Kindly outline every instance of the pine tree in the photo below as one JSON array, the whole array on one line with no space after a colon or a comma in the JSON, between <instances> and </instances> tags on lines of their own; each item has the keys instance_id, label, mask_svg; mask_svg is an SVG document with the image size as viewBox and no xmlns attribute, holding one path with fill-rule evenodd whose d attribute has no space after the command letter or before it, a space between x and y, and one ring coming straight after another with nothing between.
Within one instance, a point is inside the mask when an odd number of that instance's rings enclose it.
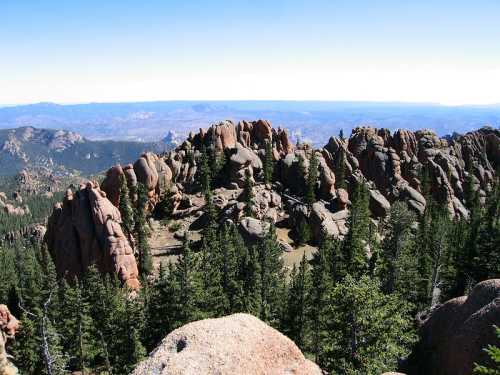
<instances>
[{"instance_id":1,"label":"pine tree","mask_svg":"<svg viewBox=\"0 0 500 375\"><path fill-rule=\"evenodd\" d=\"M337 163L335 172L336 180L336 184L337 188L341 188L346 189L346 173L345 168L346 170L345 161L345 152L341 147L339 150L339 155Z\"/></svg>"},{"instance_id":2,"label":"pine tree","mask_svg":"<svg viewBox=\"0 0 500 375\"><path fill-rule=\"evenodd\" d=\"M248 173L248 169L245 175L245 181L243 193L243 198L245 205L245 216L252 217L253 215L253 208L254 204L253 200L254 196L253 189L253 182L249 172Z\"/></svg>"},{"instance_id":3,"label":"pine tree","mask_svg":"<svg viewBox=\"0 0 500 375\"><path fill-rule=\"evenodd\" d=\"M173 276L176 288L176 302L175 311L177 315L174 326L178 327L189 322L199 319L203 315L199 305L201 301L200 297L202 294L200 276L198 272L198 262L195 255L192 251L187 240L184 240L182 252L173 271Z\"/></svg>"},{"instance_id":4,"label":"pine tree","mask_svg":"<svg viewBox=\"0 0 500 375\"><path fill-rule=\"evenodd\" d=\"M270 223L268 232L266 236L259 247L260 279L261 298L260 303L260 311L259 315L261 319L272 324L277 324L281 311L281 307L283 288L283 266L281 258L281 250L277 240L274 225Z\"/></svg>"},{"instance_id":5,"label":"pine tree","mask_svg":"<svg viewBox=\"0 0 500 375\"><path fill-rule=\"evenodd\" d=\"M408 298L414 291L414 280L416 268L415 259L413 252L415 245L411 227L417 218L414 213L409 210L404 202L395 202L390 209L389 218L385 229L387 233L382 244L382 250L378 262L378 272L382 281L382 290L387 293L391 293L396 291ZM411 300L416 300L414 296Z\"/></svg>"},{"instance_id":6,"label":"pine tree","mask_svg":"<svg viewBox=\"0 0 500 375\"><path fill-rule=\"evenodd\" d=\"M159 274L152 284L151 289L145 299L145 322L146 326L144 330L145 334L144 341L146 347L149 351L155 348L159 341L175 328L176 308L176 297L175 293L177 292L174 277L174 264L170 262L166 267L161 264Z\"/></svg>"},{"instance_id":7,"label":"pine tree","mask_svg":"<svg viewBox=\"0 0 500 375\"><path fill-rule=\"evenodd\" d=\"M238 279L239 259L242 256L241 249L238 251L236 246L244 245L239 243L238 239L239 235L235 226L224 225L220 235L221 257L221 283L224 294L224 314L229 314L237 311L239 306L241 309L242 285Z\"/></svg>"},{"instance_id":8,"label":"pine tree","mask_svg":"<svg viewBox=\"0 0 500 375\"><path fill-rule=\"evenodd\" d=\"M203 147L201 151L200 161L199 163L200 167L199 171L200 175L199 179L202 193L207 194L207 192L211 190L211 185L212 175L209 162L209 158L205 147Z\"/></svg>"},{"instance_id":9,"label":"pine tree","mask_svg":"<svg viewBox=\"0 0 500 375\"><path fill-rule=\"evenodd\" d=\"M409 313L409 305L401 301L396 295L385 295L379 291L380 284L376 280L372 280L367 276L355 279L348 274L344 280L335 286L329 296L327 327L328 336L323 346L324 353L319 366L333 373L350 374L378 374L388 371L393 371L397 365L397 359L408 354L410 346L415 339L411 326L411 317Z\"/></svg>"},{"instance_id":10,"label":"pine tree","mask_svg":"<svg viewBox=\"0 0 500 375\"><path fill-rule=\"evenodd\" d=\"M315 355L315 362L320 363L324 363L324 349L325 339L327 335L327 330L326 326L327 320L328 298L332 284L332 280L330 276L330 269L328 262L332 259L333 245L331 239L325 236L313 258L312 263L310 290L308 293L308 307L307 314L311 332L311 339L309 344L309 350Z\"/></svg>"},{"instance_id":11,"label":"pine tree","mask_svg":"<svg viewBox=\"0 0 500 375\"><path fill-rule=\"evenodd\" d=\"M139 261L139 270L142 276L145 278L151 273L153 269L152 258L150 253L150 249L148 241L149 233L149 228L146 216L146 211L148 202L147 189L145 185L139 182L137 191L138 193L138 197L135 218L135 231Z\"/></svg>"},{"instance_id":12,"label":"pine tree","mask_svg":"<svg viewBox=\"0 0 500 375\"><path fill-rule=\"evenodd\" d=\"M500 346L488 345L489 346L483 350L490 356L490 361L493 367L490 367L490 365L480 365L476 363L474 369L474 374L483 375L500 375ZM497 337L500 341L500 328L494 326Z\"/></svg>"},{"instance_id":13,"label":"pine tree","mask_svg":"<svg viewBox=\"0 0 500 375\"><path fill-rule=\"evenodd\" d=\"M264 182L265 184L269 184L272 182L274 173L274 160L272 142L271 140L267 140L265 144L265 148L264 169Z\"/></svg>"},{"instance_id":14,"label":"pine tree","mask_svg":"<svg viewBox=\"0 0 500 375\"><path fill-rule=\"evenodd\" d=\"M350 215L347 221L349 230L343 244L343 254L346 263L345 270L354 277L358 277L367 272L368 268L367 257L367 252L366 248L370 241L370 221L368 204L369 198L367 187L364 182L358 182L355 187Z\"/></svg>"},{"instance_id":15,"label":"pine tree","mask_svg":"<svg viewBox=\"0 0 500 375\"><path fill-rule=\"evenodd\" d=\"M122 225L123 225L127 234L131 234L133 230L134 226L134 214L130 199L130 193L127 185L127 181L125 176L123 173L120 177L120 191L119 210L121 214L122 221Z\"/></svg>"},{"instance_id":16,"label":"pine tree","mask_svg":"<svg viewBox=\"0 0 500 375\"><path fill-rule=\"evenodd\" d=\"M290 284L287 299L287 305L285 331L288 335L300 348L304 348L307 327L306 326L306 312L309 288L309 276L308 263L304 253L298 269L297 270L294 264L290 277Z\"/></svg>"},{"instance_id":17,"label":"pine tree","mask_svg":"<svg viewBox=\"0 0 500 375\"><path fill-rule=\"evenodd\" d=\"M242 287L242 293L240 301L239 300L240 311L246 312L258 316L260 312L261 300L261 274L259 258L259 250L253 246L248 248L243 246L242 251L243 253L241 257L238 273L238 278L239 282Z\"/></svg>"},{"instance_id":18,"label":"pine tree","mask_svg":"<svg viewBox=\"0 0 500 375\"><path fill-rule=\"evenodd\" d=\"M316 200L316 185L318 177L319 160L314 151L309 162L309 166L307 176L306 185L305 202L311 206Z\"/></svg>"},{"instance_id":19,"label":"pine tree","mask_svg":"<svg viewBox=\"0 0 500 375\"><path fill-rule=\"evenodd\" d=\"M68 353L70 359L69 364L70 369L85 372L87 368L93 368L95 365L95 359L100 353L93 321L90 315L90 307L87 301L83 298L81 289L77 280L75 280L74 286L70 286L63 280L61 284L59 292L61 296L61 317L57 323L60 332L65 332L62 336L61 343L66 353Z\"/></svg>"}]
</instances>

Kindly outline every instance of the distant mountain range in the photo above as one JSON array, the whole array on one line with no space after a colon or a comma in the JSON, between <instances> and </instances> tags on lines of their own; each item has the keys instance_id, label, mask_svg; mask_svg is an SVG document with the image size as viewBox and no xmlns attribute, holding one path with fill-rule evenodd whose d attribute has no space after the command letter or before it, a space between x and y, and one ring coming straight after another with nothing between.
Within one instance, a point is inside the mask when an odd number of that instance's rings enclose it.
<instances>
[{"instance_id":1,"label":"distant mountain range","mask_svg":"<svg viewBox=\"0 0 500 375\"><path fill-rule=\"evenodd\" d=\"M24 169L42 169L56 176L83 175L94 174L107 168L111 164L132 162L144 151L162 152L169 147L164 143L124 141L96 141L90 140L77 133L64 130L41 129L30 127L19 127L21 128L0 130L0 176L14 175Z\"/></svg>"},{"instance_id":2,"label":"distant mountain range","mask_svg":"<svg viewBox=\"0 0 500 375\"><path fill-rule=\"evenodd\" d=\"M329 137L343 129L345 134L349 135L352 129L360 125L369 125L394 130L398 128L413 130L425 128L431 129L441 136L455 132L464 133L488 125L496 128L500 127L500 105L484 106L445 106L430 104L356 102L285 101L167 101L161 102L115 103L97 103L66 105L43 103L28 105L0 107L0 129L28 126L63 129L79 133L91 140L112 140L159 141L167 135L170 140L182 139L188 133L222 120L251 120L262 118L270 120L274 126L283 126L289 130L293 139L299 138L320 145L326 143Z\"/></svg>"}]
</instances>

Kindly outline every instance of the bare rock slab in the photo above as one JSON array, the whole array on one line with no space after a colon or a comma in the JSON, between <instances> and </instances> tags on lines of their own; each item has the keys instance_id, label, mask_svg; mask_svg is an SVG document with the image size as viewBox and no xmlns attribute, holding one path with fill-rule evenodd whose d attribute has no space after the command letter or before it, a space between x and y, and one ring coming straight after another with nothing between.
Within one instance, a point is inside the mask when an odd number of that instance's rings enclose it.
<instances>
[{"instance_id":1,"label":"bare rock slab","mask_svg":"<svg viewBox=\"0 0 500 375\"><path fill-rule=\"evenodd\" d=\"M223 318L202 320L190 323L171 332L151 354L148 358L139 364L132 375L227 375L231 374L250 375L322 375L320 368L312 362L306 359L297 346L288 338L255 317L247 314L235 314Z\"/></svg>"}]
</instances>

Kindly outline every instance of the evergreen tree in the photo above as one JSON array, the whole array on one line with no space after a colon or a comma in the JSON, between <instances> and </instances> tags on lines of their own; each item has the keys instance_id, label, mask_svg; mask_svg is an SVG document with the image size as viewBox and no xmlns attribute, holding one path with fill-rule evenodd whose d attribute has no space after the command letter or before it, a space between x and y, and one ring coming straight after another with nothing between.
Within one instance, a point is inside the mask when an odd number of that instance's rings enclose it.
<instances>
[{"instance_id":1,"label":"evergreen tree","mask_svg":"<svg viewBox=\"0 0 500 375\"><path fill-rule=\"evenodd\" d=\"M127 234L131 234L133 230L134 226L134 214L132 206L130 199L130 193L127 185L127 181L125 176L123 173L120 177L120 189L119 210L121 214L122 222L123 227L124 227Z\"/></svg>"},{"instance_id":2,"label":"evergreen tree","mask_svg":"<svg viewBox=\"0 0 500 375\"><path fill-rule=\"evenodd\" d=\"M314 255L312 262L310 289L308 293L308 304L307 315L311 333L311 339L308 345L310 351L314 354L316 363L324 362L324 344L328 332L326 326L327 320L328 298L332 285L332 280L330 276L330 269L328 262L332 260L333 244L331 239L325 236L320 245L318 250Z\"/></svg>"},{"instance_id":3,"label":"evergreen tree","mask_svg":"<svg viewBox=\"0 0 500 375\"><path fill-rule=\"evenodd\" d=\"M238 273L238 279L242 287L242 294L240 302L240 310L257 316L260 314L261 298L261 275L259 251L255 246L250 247L243 247Z\"/></svg>"},{"instance_id":4,"label":"evergreen tree","mask_svg":"<svg viewBox=\"0 0 500 375\"><path fill-rule=\"evenodd\" d=\"M200 276L198 270L199 265L196 256L192 251L187 240L184 241L182 253L178 260L177 264L173 271L173 276L175 283L176 305L174 310L177 314L174 326L178 327L189 322L196 320L203 316L200 306L202 293Z\"/></svg>"},{"instance_id":5,"label":"evergreen tree","mask_svg":"<svg viewBox=\"0 0 500 375\"><path fill-rule=\"evenodd\" d=\"M176 301L176 297L175 293L177 292L174 277L174 263L169 263L167 267L160 265L160 271L158 276L152 284L151 289L145 299L145 304L146 326L144 330L145 335L144 342L148 351L153 350L159 341L175 328L175 323L176 315L175 309L177 308Z\"/></svg>"},{"instance_id":6,"label":"evergreen tree","mask_svg":"<svg viewBox=\"0 0 500 375\"><path fill-rule=\"evenodd\" d=\"M276 324L279 319L281 312L281 307L283 288L283 266L281 258L281 250L277 240L274 225L270 223L268 232L266 235L259 248L260 278L260 311L259 315L261 319L272 324Z\"/></svg>"},{"instance_id":7,"label":"evergreen tree","mask_svg":"<svg viewBox=\"0 0 500 375\"><path fill-rule=\"evenodd\" d=\"M253 189L253 183L252 178L248 170L245 174L245 181L243 193L243 198L245 205L245 216L253 217L253 208L254 204L253 200L254 196Z\"/></svg>"},{"instance_id":8,"label":"evergreen tree","mask_svg":"<svg viewBox=\"0 0 500 375\"><path fill-rule=\"evenodd\" d=\"M347 189L346 188L346 179L345 152L341 147L339 150L339 156L337 159L337 163L335 172L336 178L336 184L337 188Z\"/></svg>"},{"instance_id":9,"label":"evergreen tree","mask_svg":"<svg viewBox=\"0 0 500 375\"><path fill-rule=\"evenodd\" d=\"M347 222L349 230L344 240L343 247L343 255L345 258L345 270L354 277L358 277L367 272L368 268L367 257L367 252L366 248L370 241L370 228L369 205L369 195L366 185L362 182L358 182L355 186L352 202L351 212Z\"/></svg>"},{"instance_id":10,"label":"evergreen tree","mask_svg":"<svg viewBox=\"0 0 500 375\"><path fill-rule=\"evenodd\" d=\"M327 324L328 337L323 345L324 356L320 358L319 366L333 373L346 374L378 374L388 371L393 371L397 365L397 358L408 354L410 346L415 338L411 328L411 321L409 311L409 306L394 295L385 295L379 291L380 284L366 276L355 279L348 274L344 280L335 286L329 296L329 302Z\"/></svg>"},{"instance_id":11,"label":"evergreen tree","mask_svg":"<svg viewBox=\"0 0 500 375\"><path fill-rule=\"evenodd\" d=\"M387 233L382 244L382 250L379 259L378 271L382 282L382 288L384 292L389 293L396 291L410 299L415 301L417 296L409 297L414 291L414 284L416 268L415 257L413 253L415 245L411 227L417 219L414 213L409 210L405 202L395 202L390 209L389 218L385 229Z\"/></svg>"},{"instance_id":12,"label":"evergreen tree","mask_svg":"<svg viewBox=\"0 0 500 375\"><path fill-rule=\"evenodd\" d=\"M90 308L88 301L84 300L79 283L76 280L74 286L70 286L63 280L60 287L61 303L61 316L58 322L59 331L65 333L61 337L61 343L65 351L69 357L69 368L73 370L78 370L85 374L87 368L93 368L96 364L95 359L100 353L93 321L90 315Z\"/></svg>"},{"instance_id":13,"label":"evergreen tree","mask_svg":"<svg viewBox=\"0 0 500 375\"><path fill-rule=\"evenodd\" d=\"M264 169L264 182L265 184L269 184L272 182L274 173L274 160L272 142L271 140L267 140L265 144L265 148Z\"/></svg>"},{"instance_id":14,"label":"evergreen tree","mask_svg":"<svg viewBox=\"0 0 500 375\"><path fill-rule=\"evenodd\" d=\"M146 186L142 183L138 183L138 197L135 218L135 231L139 262L139 268L141 275L145 278L153 271L153 267L148 240L149 234L149 226L147 222L146 213L148 201L147 190Z\"/></svg>"},{"instance_id":15,"label":"evergreen tree","mask_svg":"<svg viewBox=\"0 0 500 375\"><path fill-rule=\"evenodd\" d=\"M207 194L211 189L212 172L211 171L209 161L209 157L204 146L201 151L200 161L199 163L200 167L199 172L200 173L199 178L202 193Z\"/></svg>"},{"instance_id":16,"label":"evergreen tree","mask_svg":"<svg viewBox=\"0 0 500 375\"><path fill-rule=\"evenodd\" d=\"M290 277L290 279L287 300L287 305L285 331L288 335L300 348L304 348L307 327L306 326L306 314L309 286L309 278L308 263L304 253L298 269L298 271L294 264Z\"/></svg>"},{"instance_id":17,"label":"evergreen tree","mask_svg":"<svg viewBox=\"0 0 500 375\"><path fill-rule=\"evenodd\" d=\"M305 202L311 206L316 200L316 185L318 177L319 160L314 151L309 162L309 166L307 176L306 185Z\"/></svg>"},{"instance_id":18,"label":"evergreen tree","mask_svg":"<svg viewBox=\"0 0 500 375\"><path fill-rule=\"evenodd\" d=\"M489 356L493 367L482 365L475 364L474 374L485 375L500 375L500 347L492 345L488 345L484 350ZM496 335L500 341L500 328L495 326Z\"/></svg>"}]
</instances>

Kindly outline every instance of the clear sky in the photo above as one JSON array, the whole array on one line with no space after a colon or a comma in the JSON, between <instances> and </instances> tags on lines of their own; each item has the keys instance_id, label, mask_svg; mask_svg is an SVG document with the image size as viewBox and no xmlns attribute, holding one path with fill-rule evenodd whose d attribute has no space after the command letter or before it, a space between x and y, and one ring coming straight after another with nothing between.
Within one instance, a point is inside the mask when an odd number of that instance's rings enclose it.
<instances>
[{"instance_id":1,"label":"clear sky","mask_svg":"<svg viewBox=\"0 0 500 375\"><path fill-rule=\"evenodd\" d=\"M189 99L262 99L412 101L452 104L477 104L500 103L500 0L340 1L335 0L305 1L255 0L249 1L149 0L0 0L0 104L11 104L50 101L65 103L100 101L131 101Z\"/></svg>"}]
</instances>

